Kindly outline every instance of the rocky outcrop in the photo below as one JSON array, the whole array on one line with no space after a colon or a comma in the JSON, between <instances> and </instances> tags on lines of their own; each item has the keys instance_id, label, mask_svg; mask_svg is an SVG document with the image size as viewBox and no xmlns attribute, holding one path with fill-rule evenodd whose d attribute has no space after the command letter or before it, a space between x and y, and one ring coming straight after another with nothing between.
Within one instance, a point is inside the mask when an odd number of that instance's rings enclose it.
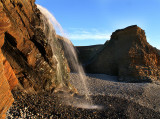
<instances>
[{"instance_id":1,"label":"rocky outcrop","mask_svg":"<svg viewBox=\"0 0 160 119\"><path fill-rule=\"evenodd\" d=\"M0 118L5 117L5 113L10 106L14 100L12 96L11 91L15 86L22 91L28 93L35 93L43 91L56 92L60 90L71 91L75 90L70 84L68 80L69 78L69 72L70 72L68 64L63 51L61 43L57 40L56 34L54 30L52 32L52 39L49 39L48 35L49 29L49 24L43 19L46 19L37 8L35 4L35 0L0 0L0 101L1 99L0 108ZM52 45L51 42L48 41L52 41Z\"/></svg>"},{"instance_id":2,"label":"rocky outcrop","mask_svg":"<svg viewBox=\"0 0 160 119\"><path fill-rule=\"evenodd\" d=\"M60 88L65 87L71 89L72 87L68 81L69 77L69 68L62 49L61 45L57 39L54 30L53 33L53 44L50 44L47 35L46 31L43 30L44 24L48 29L49 27L42 18L43 16L37 8L33 0L27 0L23 1L19 0L1 0L0 3L2 4L3 12L6 13L7 17L10 21L10 28L3 34L4 38L4 44L2 48L3 54L6 57L5 64L6 67L10 65L19 81L18 87L29 93L33 93L38 92L43 90L50 91L54 91L57 87Z\"/></svg>"},{"instance_id":3,"label":"rocky outcrop","mask_svg":"<svg viewBox=\"0 0 160 119\"><path fill-rule=\"evenodd\" d=\"M11 93L11 90L17 85L18 81L10 65L3 55L1 49L2 45L3 47L4 39L4 32L6 32L9 28L11 26L10 21L3 10L3 7L1 3L0 4L0 118L5 118L5 114L6 112L9 108L13 102L14 101L13 97Z\"/></svg>"},{"instance_id":4,"label":"rocky outcrop","mask_svg":"<svg viewBox=\"0 0 160 119\"><path fill-rule=\"evenodd\" d=\"M13 102L14 101L13 97L11 93L11 89L17 84L17 80L15 76L11 77L7 77L13 75L14 75L14 73L11 68L10 66L6 67L4 65L2 60L1 59L3 59L3 56L1 51L0 51L0 118L5 118L5 114L6 112L9 108ZM9 69L9 71L6 76L6 70Z\"/></svg>"},{"instance_id":5,"label":"rocky outcrop","mask_svg":"<svg viewBox=\"0 0 160 119\"><path fill-rule=\"evenodd\" d=\"M104 43L104 47L96 56L92 61L86 68L87 71L91 73L103 73L111 75L115 75L118 76L120 81L133 82L139 82L148 81L148 82L160 79L160 56L155 48L154 48L147 42L144 30L135 25L136 26L131 26L124 29L115 31L112 35L110 41L105 44Z\"/></svg>"},{"instance_id":6,"label":"rocky outcrop","mask_svg":"<svg viewBox=\"0 0 160 119\"><path fill-rule=\"evenodd\" d=\"M68 80L69 78L69 72L70 72L66 58L65 58L61 43L57 40L56 34L54 30L52 32L52 39L48 39L49 25L44 19L46 19L37 8L35 4L35 0L0 0L0 118L5 117L5 113L10 106L14 100L12 96L11 91L15 86L22 91L28 93L35 93L43 91L56 92L60 90L71 91L75 90L70 84ZM48 41L52 41L52 43Z\"/></svg>"}]
</instances>

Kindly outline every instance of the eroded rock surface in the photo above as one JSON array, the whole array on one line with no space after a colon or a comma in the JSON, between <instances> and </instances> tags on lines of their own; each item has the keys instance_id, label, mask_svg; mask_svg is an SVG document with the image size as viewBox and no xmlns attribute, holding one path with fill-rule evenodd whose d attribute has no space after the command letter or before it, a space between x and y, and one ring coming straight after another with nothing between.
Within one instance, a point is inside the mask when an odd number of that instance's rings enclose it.
<instances>
[{"instance_id":1,"label":"eroded rock surface","mask_svg":"<svg viewBox=\"0 0 160 119\"><path fill-rule=\"evenodd\" d=\"M52 39L48 39L49 25L43 20L44 16L40 12L35 4L35 0L0 0L0 118L5 117L5 113L10 106L14 100L10 91L17 85L16 89L20 89L27 93L35 93L43 91L50 91L48 92L63 90L67 91L71 91L73 88L68 81L69 77L69 69L68 64L66 59L61 45L57 39L55 31L53 31L52 35ZM50 44L49 40L53 40L52 44ZM44 28L44 25L47 29L47 32Z\"/></svg>"},{"instance_id":2,"label":"eroded rock surface","mask_svg":"<svg viewBox=\"0 0 160 119\"><path fill-rule=\"evenodd\" d=\"M1 50L2 45L3 47L4 39L4 32L6 32L9 28L11 26L10 21L3 10L3 6L0 2L0 118L5 118L5 114L6 112L9 108L13 102L14 101L13 97L11 93L11 90L17 85L18 81L10 65L3 55L2 51Z\"/></svg>"},{"instance_id":3,"label":"eroded rock surface","mask_svg":"<svg viewBox=\"0 0 160 119\"><path fill-rule=\"evenodd\" d=\"M147 42L144 30L135 25L136 26L131 26L124 29L115 31L112 35L110 41L105 43L103 49L97 54L95 56L92 60L90 64L86 67L86 70L91 73L101 73L118 76L120 81L135 82L141 82L145 81L149 82L153 81L158 80L160 79L160 55L159 55L157 50L154 48Z\"/></svg>"},{"instance_id":4,"label":"eroded rock surface","mask_svg":"<svg viewBox=\"0 0 160 119\"><path fill-rule=\"evenodd\" d=\"M3 53L13 69L17 78L19 79L20 84L19 86L27 92L34 93L38 91L45 90L49 91L53 90L57 87L61 87L65 86L67 87L71 87L67 80L68 80L69 76L69 70L67 62L63 54L63 51L60 44L57 39L54 31L55 36L53 36L54 44L49 44L48 38L46 33L43 28L45 24L49 31L49 28L45 22L42 18L43 16L37 8L33 0L28 0L24 1L18 0L0 0L3 5L3 10L7 15L11 22L11 26L8 31L3 34L5 36L4 43L2 49ZM51 45L55 48L52 50Z\"/></svg>"}]
</instances>

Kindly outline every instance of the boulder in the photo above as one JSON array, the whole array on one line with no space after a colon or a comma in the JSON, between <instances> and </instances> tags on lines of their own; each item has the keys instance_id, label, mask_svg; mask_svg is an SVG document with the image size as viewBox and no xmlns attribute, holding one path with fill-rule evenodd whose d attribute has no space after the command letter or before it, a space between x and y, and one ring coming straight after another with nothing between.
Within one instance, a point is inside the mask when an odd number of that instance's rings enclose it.
<instances>
[{"instance_id":1,"label":"boulder","mask_svg":"<svg viewBox=\"0 0 160 119\"><path fill-rule=\"evenodd\" d=\"M160 79L160 56L158 53L158 51L147 42L145 34L145 31L138 27L139 26L133 25L135 26L130 26L124 29L118 30L114 32L111 36L111 39L105 43L103 49L97 54L94 57L86 67L86 71L90 73L103 73L105 74L118 76L119 81L134 82L145 82L143 81L151 82Z\"/></svg>"}]
</instances>

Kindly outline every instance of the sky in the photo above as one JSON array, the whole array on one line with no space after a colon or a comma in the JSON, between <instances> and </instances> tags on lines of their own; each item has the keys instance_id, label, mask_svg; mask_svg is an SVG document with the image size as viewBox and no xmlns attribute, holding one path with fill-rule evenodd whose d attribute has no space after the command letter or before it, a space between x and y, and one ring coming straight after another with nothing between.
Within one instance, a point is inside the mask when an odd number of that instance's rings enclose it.
<instances>
[{"instance_id":1,"label":"sky","mask_svg":"<svg viewBox=\"0 0 160 119\"><path fill-rule=\"evenodd\" d=\"M137 25L143 29L144 29L146 34L147 40L151 45L160 49L160 0L36 0L36 4L38 4L48 9L54 16L61 25L69 38L75 46L84 46L89 45L102 44L106 42L106 40L109 40L111 35L115 30L124 28L131 25Z\"/></svg>"}]
</instances>

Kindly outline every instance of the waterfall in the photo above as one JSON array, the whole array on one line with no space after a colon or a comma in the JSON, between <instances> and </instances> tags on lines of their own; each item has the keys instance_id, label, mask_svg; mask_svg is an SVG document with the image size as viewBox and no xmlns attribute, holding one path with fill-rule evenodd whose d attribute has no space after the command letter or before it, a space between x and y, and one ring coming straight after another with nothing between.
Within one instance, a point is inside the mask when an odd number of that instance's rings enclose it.
<instances>
[{"instance_id":1,"label":"waterfall","mask_svg":"<svg viewBox=\"0 0 160 119\"><path fill-rule=\"evenodd\" d=\"M81 107L80 106L80 105L84 107L89 107L90 104L90 108L97 108L97 106L93 106L92 103L92 101L89 95L90 93L87 87L87 83L86 80L87 78L84 72L82 65L79 64L77 56L75 49L70 40L68 40L67 36L64 31L63 29L56 19L48 10L43 7L39 5L37 5L38 8L41 12L47 19L47 21L49 24L49 28L46 28L47 32L55 32L54 29L55 27L56 31L56 32L60 32L60 33L63 37L63 45L65 50L67 54L65 55L70 58L70 62L72 66L74 71L76 71L77 74L78 72L79 78L80 79L82 84L79 85L83 86L84 92L85 92L85 96L88 102L84 104L78 104L77 106ZM48 38L48 39L52 40L53 35L49 35L54 33L48 33L50 34L46 34ZM52 47L52 44L51 45Z\"/></svg>"}]
</instances>

